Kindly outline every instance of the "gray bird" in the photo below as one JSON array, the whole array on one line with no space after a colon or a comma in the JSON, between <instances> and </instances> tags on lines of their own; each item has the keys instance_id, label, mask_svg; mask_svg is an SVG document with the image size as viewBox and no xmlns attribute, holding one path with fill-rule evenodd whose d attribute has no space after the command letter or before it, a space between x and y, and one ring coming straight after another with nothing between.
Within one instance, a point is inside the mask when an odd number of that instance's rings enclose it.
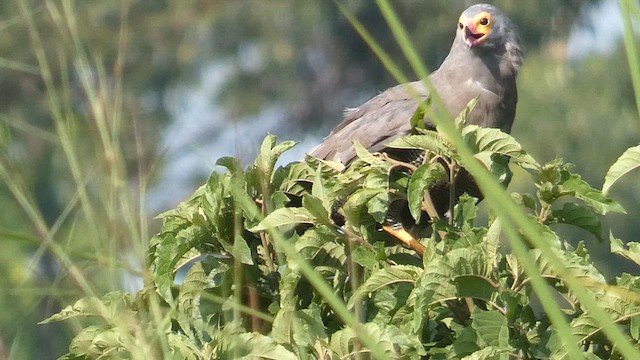
<instances>
[{"instance_id":1,"label":"gray bird","mask_svg":"<svg viewBox=\"0 0 640 360\"><path fill-rule=\"evenodd\" d=\"M458 19L456 35L449 53L439 68L428 77L451 115L456 116L465 108L472 99L478 98L477 103L467 118L467 124L500 129L505 132L510 133L516 111L517 98L516 77L523 60L524 52L515 25L499 8L488 4L477 4L466 9ZM357 141L371 152L386 152L386 144L399 137L407 135L411 132L410 120L416 111L419 104L430 96L422 81L417 81L393 87L376 96L357 108L347 110L343 121L309 154L317 158L339 161L348 166L356 157L353 142ZM449 199L447 186L429 188L432 197ZM459 188L475 187L475 183L466 172L460 172L470 183ZM430 129L436 128L430 120L425 118L425 126ZM407 90L408 85L416 91L412 96ZM441 208L448 208L448 203Z\"/></svg>"}]
</instances>

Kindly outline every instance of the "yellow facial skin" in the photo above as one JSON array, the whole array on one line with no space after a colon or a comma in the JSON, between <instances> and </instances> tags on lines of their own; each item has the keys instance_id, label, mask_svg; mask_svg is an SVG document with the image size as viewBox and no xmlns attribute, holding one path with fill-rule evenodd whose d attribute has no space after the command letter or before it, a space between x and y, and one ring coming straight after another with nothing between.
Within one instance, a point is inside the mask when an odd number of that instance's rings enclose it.
<instances>
[{"instance_id":1,"label":"yellow facial skin","mask_svg":"<svg viewBox=\"0 0 640 360\"><path fill-rule=\"evenodd\" d=\"M493 16L487 12L482 12L472 18L468 18L463 14L459 19L458 27L461 32L466 45L470 48L477 46L486 41L491 34L494 20Z\"/></svg>"}]
</instances>

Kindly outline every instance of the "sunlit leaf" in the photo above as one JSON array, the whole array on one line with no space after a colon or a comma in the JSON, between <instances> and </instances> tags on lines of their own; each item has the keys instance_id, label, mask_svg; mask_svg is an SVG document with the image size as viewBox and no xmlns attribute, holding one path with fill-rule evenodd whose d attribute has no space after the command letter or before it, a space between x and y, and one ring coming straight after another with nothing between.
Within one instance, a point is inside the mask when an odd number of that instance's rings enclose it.
<instances>
[{"instance_id":1,"label":"sunlit leaf","mask_svg":"<svg viewBox=\"0 0 640 360\"><path fill-rule=\"evenodd\" d=\"M132 295L127 293L118 291L109 293L100 298L94 297L86 297L77 301L72 305L66 307L57 313L40 322L42 324L66 320L76 317L98 317L108 319L112 319L121 316L125 317L132 314L131 307L133 303L133 299Z\"/></svg>"},{"instance_id":2,"label":"sunlit leaf","mask_svg":"<svg viewBox=\"0 0 640 360\"><path fill-rule=\"evenodd\" d=\"M520 145L512 136L497 129L480 127L473 125L468 125L463 128L463 136L466 143L476 154L485 153L506 155L516 164L526 169L530 169L535 170L541 167L529 154L524 151ZM481 156L480 159L487 159Z\"/></svg>"},{"instance_id":3,"label":"sunlit leaf","mask_svg":"<svg viewBox=\"0 0 640 360\"><path fill-rule=\"evenodd\" d=\"M271 229L280 226L304 223L313 223L315 219L307 209L303 208L280 208L267 215L259 224L248 230L254 232Z\"/></svg>"},{"instance_id":4,"label":"sunlit leaf","mask_svg":"<svg viewBox=\"0 0 640 360\"><path fill-rule=\"evenodd\" d=\"M620 239L613 237L613 234L610 234L609 239L612 253L617 254L626 258L640 265L640 243L634 242L629 242L625 245Z\"/></svg>"},{"instance_id":5,"label":"sunlit leaf","mask_svg":"<svg viewBox=\"0 0 640 360\"><path fill-rule=\"evenodd\" d=\"M568 179L561 184L561 191L570 194L583 201L598 213L603 215L609 212L626 213L622 206L616 201L607 197L600 191L593 188L576 174L572 174Z\"/></svg>"},{"instance_id":6,"label":"sunlit leaf","mask_svg":"<svg viewBox=\"0 0 640 360\"><path fill-rule=\"evenodd\" d=\"M437 155L448 157L451 157L452 152L447 146L443 137L435 131L423 130L421 135L411 135L398 138L386 144L386 147L404 149L422 149L427 150Z\"/></svg>"},{"instance_id":7,"label":"sunlit leaf","mask_svg":"<svg viewBox=\"0 0 640 360\"><path fill-rule=\"evenodd\" d=\"M628 149L623 153L609 169L605 177L605 180L602 189L602 193L606 195L614 184L622 177L635 169L640 167L640 145Z\"/></svg>"}]
</instances>

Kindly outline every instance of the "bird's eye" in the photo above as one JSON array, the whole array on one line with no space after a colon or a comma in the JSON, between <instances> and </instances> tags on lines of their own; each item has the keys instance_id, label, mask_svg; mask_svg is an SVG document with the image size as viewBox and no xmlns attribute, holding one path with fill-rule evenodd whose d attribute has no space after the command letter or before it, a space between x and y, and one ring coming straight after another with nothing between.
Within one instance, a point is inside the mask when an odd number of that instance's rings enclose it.
<instances>
[{"instance_id":1,"label":"bird's eye","mask_svg":"<svg viewBox=\"0 0 640 360\"><path fill-rule=\"evenodd\" d=\"M481 24L479 25L485 26L489 24L489 19L485 18L481 18L479 22Z\"/></svg>"},{"instance_id":2,"label":"bird's eye","mask_svg":"<svg viewBox=\"0 0 640 360\"><path fill-rule=\"evenodd\" d=\"M463 25L460 21L458 25L459 29L463 29Z\"/></svg>"}]
</instances>

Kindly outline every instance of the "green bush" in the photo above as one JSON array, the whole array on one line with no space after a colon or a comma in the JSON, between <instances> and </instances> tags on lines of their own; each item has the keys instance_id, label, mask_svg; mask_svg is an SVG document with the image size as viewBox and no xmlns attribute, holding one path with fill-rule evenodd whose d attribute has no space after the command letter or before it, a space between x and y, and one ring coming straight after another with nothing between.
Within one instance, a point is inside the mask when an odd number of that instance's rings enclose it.
<instances>
[{"instance_id":1,"label":"green bush","mask_svg":"<svg viewBox=\"0 0 640 360\"><path fill-rule=\"evenodd\" d=\"M111 293L102 298L86 297L45 321L49 322L78 317L94 317L75 338L66 358L189 358L194 359L259 358L276 359L378 358L487 359L508 356L519 358L562 358L576 356L575 344L591 358L621 359L620 342L605 331L600 319L582 304L586 298L597 302L609 322L623 334L625 345L638 350L640 331L638 296L640 277L624 273L607 284L582 242L573 247L553 232L556 224L576 225L603 240L600 214L624 211L620 205L573 173L570 165L558 160L541 166L511 137L497 130L469 126L459 129L466 145L497 179L509 180L511 174L505 160L528 171L537 193L511 193L511 198L532 222L545 249L529 246L525 256L553 292L551 300L561 310L575 348L565 341L556 324L539 305L542 294L535 292L521 257L513 255L500 239L511 222L490 212L487 220L480 220L477 199L463 195L449 219L434 220L432 236L421 240L427 251L422 259L380 230L390 201L404 197L415 215L420 215L424 191L437 176L424 176L445 162L455 172L464 162L453 147L437 132L424 131L395 141L392 146L428 149L432 159L413 171L395 171L400 164L359 147L359 159L345 171L340 164L309 158L305 161L276 167L279 155L294 146L293 142L277 143L274 136L267 137L255 162L244 170L237 159L223 158L217 162L227 170L212 173L208 181L176 209L162 214L163 228L152 240L148 249L146 286L139 294ZM605 190L627 171L640 166L639 146L626 152L608 173ZM640 263L640 253L635 243L627 250L611 236L613 251ZM543 253L550 250L565 266L559 270ZM567 285L567 278L582 284L580 294ZM534 244L522 231L518 234L523 243ZM335 223L336 213L345 223L341 226Z\"/></svg>"}]
</instances>

